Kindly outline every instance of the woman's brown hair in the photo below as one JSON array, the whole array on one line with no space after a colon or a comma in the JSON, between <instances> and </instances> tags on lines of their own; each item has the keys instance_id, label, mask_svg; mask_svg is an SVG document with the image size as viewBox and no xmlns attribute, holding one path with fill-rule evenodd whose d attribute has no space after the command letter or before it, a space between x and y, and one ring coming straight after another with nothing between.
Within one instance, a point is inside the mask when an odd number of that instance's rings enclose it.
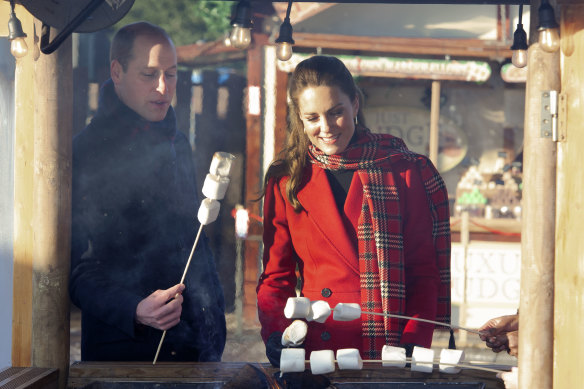
<instances>
[{"instance_id":1,"label":"woman's brown hair","mask_svg":"<svg viewBox=\"0 0 584 389\"><path fill-rule=\"evenodd\" d=\"M297 213L303 208L296 197L302 181L304 169L308 163L308 149L310 142L304 131L304 127L299 115L298 97L305 88L318 86L337 87L352 100L359 98L359 107L363 107L362 95L355 83L353 77L342 61L335 57L317 55L309 58L299 63L290 77L288 91L288 136L284 148L270 165L266 173L264 182L263 197L268 180L273 177L290 176L286 186L286 196ZM360 108L356 117L360 124L364 125L364 117Z\"/></svg>"}]
</instances>

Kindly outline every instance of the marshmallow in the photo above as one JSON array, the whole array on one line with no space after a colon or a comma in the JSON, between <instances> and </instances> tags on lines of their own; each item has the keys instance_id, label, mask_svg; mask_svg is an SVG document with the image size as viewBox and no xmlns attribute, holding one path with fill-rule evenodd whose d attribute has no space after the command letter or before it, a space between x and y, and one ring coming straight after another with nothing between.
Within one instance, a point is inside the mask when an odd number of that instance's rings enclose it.
<instances>
[{"instance_id":1,"label":"marshmallow","mask_svg":"<svg viewBox=\"0 0 584 389\"><path fill-rule=\"evenodd\" d=\"M310 300L305 297L290 297L287 301L286 305L284 309L284 313L285 317L289 319L296 318L305 318L309 315L310 311Z\"/></svg>"},{"instance_id":2,"label":"marshmallow","mask_svg":"<svg viewBox=\"0 0 584 389\"><path fill-rule=\"evenodd\" d=\"M361 308L359 304L355 303L338 303L335 307L333 311L333 319L339 321L351 321L357 319L361 317Z\"/></svg>"},{"instance_id":3,"label":"marshmallow","mask_svg":"<svg viewBox=\"0 0 584 389\"><path fill-rule=\"evenodd\" d=\"M284 348L281 353L280 362L280 369L281 373L294 372L303 372L305 369L305 348Z\"/></svg>"},{"instance_id":4,"label":"marshmallow","mask_svg":"<svg viewBox=\"0 0 584 389\"><path fill-rule=\"evenodd\" d=\"M464 360L464 355L465 355L463 350L442 349L440 354L440 358L439 371L444 373L455 374L459 373L462 367L452 366L458 364Z\"/></svg>"},{"instance_id":5,"label":"marshmallow","mask_svg":"<svg viewBox=\"0 0 584 389\"><path fill-rule=\"evenodd\" d=\"M320 350L318 351L312 351L310 356L310 360L311 372L316 375L321 374L325 374L330 373L335 371L335 365L334 352L331 350Z\"/></svg>"},{"instance_id":6,"label":"marshmallow","mask_svg":"<svg viewBox=\"0 0 584 389\"><path fill-rule=\"evenodd\" d=\"M363 366L363 362L358 349L354 348L350 348L348 349L341 349L337 350L336 358L339 369L344 370L361 370Z\"/></svg>"},{"instance_id":7,"label":"marshmallow","mask_svg":"<svg viewBox=\"0 0 584 389\"><path fill-rule=\"evenodd\" d=\"M434 350L426 348L414 346L412 357L411 370L416 371L428 373L432 373L433 368Z\"/></svg>"},{"instance_id":8,"label":"marshmallow","mask_svg":"<svg viewBox=\"0 0 584 389\"><path fill-rule=\"evenodd\" d=\"M224 177L210 174L207 174L202 188L202 193L207 197L215 200L219 200L223 199L225 195L230 181L228 177Z\"/></svg>"},{"instance_id":9,"label":"marshmallow","mask_svg":"<svg viewBox=\"0 0 584 389\"><path fill-rule=\"evenodd\" d=\"M284 346L297 346L303 343L306 337L307 333L307 326L306 322L299 320L294 320L291 325L287 327L283 333L281 340L281 344Z\"/></svg>"},{"instance_id":10,"label":"marshmallow","mask_svg":"<svg viewBox=\"0 0 584 389\"><path fill-rule=\"evenodd\" d=\"M306 318L307 321L315 321L320 323L324 323L331 313L330 305L325 301L321 300L313 301L311 303L309 315Z\"/></svg>"},{"instance_id":11,"label":"marshmallow","mask_svg":"<svg viewBox=\"0 0 584 389\"><path fill-rule=\"evenodd\" d=\"M212 159L210 166L209 173L216 176L226 177L229 176L232 164L232 162L235 158L235 156L229 153L223 152L215 152Z\"/></svg>"},{"instance_id":12,"label":"marshmallow","mask_svg":"<svg viewBox=\"0 0 584 389\"><path fill-rule=\"evenodd\" d=\"M205 198L201 203L198 212L198 219L201 224L205 225L209 224L217 219L219 213L220 205L218 201L213 199Z\"/></svg>"},{"instance_id":13,"label":"marshmallow","mask_svg":"<svg viewBox=\"0 0 584 389\"><path fill-rule=\"evenodd\" d=\"M384 345L382 349L382 366L387 367L395 367L404 368L406 365L406 352L405 348L386 345Z\"/></svg>"}]
</instances>

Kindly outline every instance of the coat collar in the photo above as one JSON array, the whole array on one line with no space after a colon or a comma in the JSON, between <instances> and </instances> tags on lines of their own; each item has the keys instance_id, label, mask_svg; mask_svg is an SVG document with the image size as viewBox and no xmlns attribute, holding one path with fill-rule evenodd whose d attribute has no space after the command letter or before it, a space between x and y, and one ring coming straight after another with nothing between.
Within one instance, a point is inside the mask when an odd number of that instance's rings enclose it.
<instances>
[{"instance_id":1,"label":"coat collar","mask_svg":"<svg viewBox=\"0 0 584 389\"><path fill-rule=\"evenodd\" d=\"M314 223L317 228L327 239L332 247L347 264L351 268L358 274L359 273L358 254L354 232L349 230L343 221L337 207L325 171L312 163L306 168L311 170L309 178L298 192L298 199L309 217ZM344 211L356 230L362 203L362 192L357 174L355 175L348 194Z\"/></svg>"}]
</instances>

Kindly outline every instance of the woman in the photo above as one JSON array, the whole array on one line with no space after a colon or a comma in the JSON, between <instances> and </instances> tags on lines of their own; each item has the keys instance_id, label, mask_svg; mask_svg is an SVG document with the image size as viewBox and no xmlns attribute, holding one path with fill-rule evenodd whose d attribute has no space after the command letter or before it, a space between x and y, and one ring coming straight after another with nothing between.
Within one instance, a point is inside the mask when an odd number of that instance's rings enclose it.
<instances>
[{"instance_id":1,"label":"woman","mask_svg":"<svg viewBox=\"0 0 584 389\"><path fill-rule=\"evenodd\" d=\"M278 365L280 335L291 322L283 314L287 298L296 296L296 289L311 300L325 300L333 308L338 303L359 303L363 311L386 312L450 323L450 237L448 199L444 183L428 158L409 151L401 139L389 135L373 134L363 126L360 93L350 73L341 61L334 57L314 56L301 62L292 74L289 92L289 137L285 148L267 170L264 192L264 269L257 288L259 317L268 357L273 364ZM363 314L360 320L341 322L329 317L324 323L310 322L304 346L307 352L323 349L358 348L363 359L380 359L383 345L403 346L410 350L416 345L426 347L431 345L434 326L424 322Z\"/></svg>"}]
</instances>

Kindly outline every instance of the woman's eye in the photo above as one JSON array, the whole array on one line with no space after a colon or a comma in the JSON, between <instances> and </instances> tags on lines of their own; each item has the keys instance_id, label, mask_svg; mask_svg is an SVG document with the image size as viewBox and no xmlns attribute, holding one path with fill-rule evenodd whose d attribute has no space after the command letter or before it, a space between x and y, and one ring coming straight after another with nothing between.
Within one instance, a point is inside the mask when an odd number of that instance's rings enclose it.
<instances>
[{"instance_id":1,"label":"woman's eye","mask_svg":"<svg viewBox=\"0 0 584 389\"><path fill-rule=\"evenodd\" d=\"M318 119L318 117L309 117L305 119L309 122L316 122Z\"/></svg>"}]
</instances>

